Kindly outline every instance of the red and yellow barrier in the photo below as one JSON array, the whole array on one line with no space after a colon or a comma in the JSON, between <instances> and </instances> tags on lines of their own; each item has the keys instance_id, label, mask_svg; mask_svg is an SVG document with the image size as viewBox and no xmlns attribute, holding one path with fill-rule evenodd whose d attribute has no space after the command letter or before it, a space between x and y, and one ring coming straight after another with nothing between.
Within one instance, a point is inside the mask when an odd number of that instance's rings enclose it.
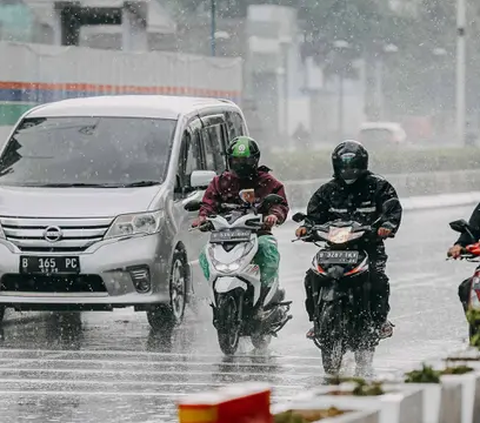
<instances>
[{"instance_id":1,"label":"red and yellow barrier","mask_svg":"<svg viewBox=\"0 0 480 423\"><path fill-rule=\"evenodd\" d=\"M269 387L263 384L253 383L247 383L227 386L211 392L190 395L178 401L178 415L180 423L272 423L272 419L270 411L270 403L271 391Z\"/></svg>"}]
</instances>

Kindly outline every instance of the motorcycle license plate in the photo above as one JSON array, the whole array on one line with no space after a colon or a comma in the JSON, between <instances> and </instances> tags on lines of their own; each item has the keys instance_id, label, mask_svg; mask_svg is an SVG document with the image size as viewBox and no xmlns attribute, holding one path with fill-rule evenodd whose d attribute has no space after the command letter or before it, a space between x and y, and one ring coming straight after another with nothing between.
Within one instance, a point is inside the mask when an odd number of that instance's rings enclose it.
<instances>
[{"instance_id":1,"label":"motorcycle license plate","mask_svg":"<svg viewBox=\"0 0 480 423\"><path fill-rule=\"evenodd\" d=\"M234 242L244 242L249 240L251 235L251 231L242 229L234 229L232 230L224 230L211 233L210 241L211 243Z\"/></svg>"},{"instance_id":2,"label":"motorcycle license plate","mask_svg":"<svg viewBox=\"0 0 480 423\"><path fill-rule=\"evenodd\" d=\"M320 251L318 254L318 259L319 263L332 264L353 264L357 263L359 256L359 251Z\"/></svg>"}]
</instances>

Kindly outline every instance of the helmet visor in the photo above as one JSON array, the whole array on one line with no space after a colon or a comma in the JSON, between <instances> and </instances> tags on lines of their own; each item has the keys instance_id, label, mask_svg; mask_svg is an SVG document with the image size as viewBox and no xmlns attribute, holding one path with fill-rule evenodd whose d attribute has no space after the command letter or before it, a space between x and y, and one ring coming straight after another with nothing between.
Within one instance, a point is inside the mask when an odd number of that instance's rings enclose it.
<instances>
[{"instance_id":1,"label":"helmet visor","mask_svg":"<svg viewBox=\"0 0 480 423\"><path fill-rule=\"evenodd\" d=\"M238 177L243 178L248 178L254 176L256 172L257 168L257 159L253 157L230 157L230 168Z\"/></svg>"},{"instance_id":2,"label":"helmet visor","mask_svg":"<svg viewBox=\"0 0 480 423\"><path fill-rule=\"evenodd\" d=\"M340 170L340 174L341 178L347 181L353 181L358 179L363 174L363 170L353 167L342 167Z\"/></svg>"},{"instance_id":3,"label":"helmet visor","mask_svg":"<svg viewBox=\"0 0 480 423\"><path fill-rule=\"evenodd\" d=\"M345 153L340 156L338 166L338 173L340 177L344 180L348 182L354 181L362 175L363 171L361 168L359 161L354 153Z\"/></svg>"}]
</instances>

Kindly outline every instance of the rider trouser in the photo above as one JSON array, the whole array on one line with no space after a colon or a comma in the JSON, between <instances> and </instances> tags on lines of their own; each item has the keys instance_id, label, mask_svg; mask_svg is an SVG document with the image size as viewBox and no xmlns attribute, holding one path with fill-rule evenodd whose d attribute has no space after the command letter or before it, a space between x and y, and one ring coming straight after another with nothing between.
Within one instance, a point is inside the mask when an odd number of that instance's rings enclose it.
<instances>
[{"instance_id":1,"label":"rider trouser","mask_svg":"<svg viewBox=\"0 0 480 423\"><path fill-rule=\"evenodd\" d=\"M471 278L469 278L461 282L458 289L458 295L463 308L465 313L467 312L469 299Z\"/></svg>"},{"instance_id":2,"label":"rider trouser","mask_svg":"<svg viewBox=\"0 0 480 423\"><path fill-rule=\"evenodd\" d=\"M259 266L260 270L260 276L263 288L267 288L270 287L275 279L278 275L279 264L280 260L280 255L277 242L273 235L262 235L258 237L258 250L253 260L253 262ZM200 265L206 279L209 280L210 274L210 269L206 254L206 247L202 252L199 258Z\"/></svg>"},{"instance_id":3,"label":"rider trouser","mask_svg":"<svg viewBox=\"0 0 480 423\"><path fill-rule=\"evenodd\" d=\"M370 259L370 270L371 292L370 300L372 312L374 320L381 324L386 320L390 309L389 300L390 292L389 277L385 274L386 262L388 258L383 247L379 246L375 251L369 253ZM305 281L306 299L305 304L307 313L310 321L313 321L315 307L312 288L314 279L319 277L310 268L306 274Z\"/></svg>"}]
</instances>

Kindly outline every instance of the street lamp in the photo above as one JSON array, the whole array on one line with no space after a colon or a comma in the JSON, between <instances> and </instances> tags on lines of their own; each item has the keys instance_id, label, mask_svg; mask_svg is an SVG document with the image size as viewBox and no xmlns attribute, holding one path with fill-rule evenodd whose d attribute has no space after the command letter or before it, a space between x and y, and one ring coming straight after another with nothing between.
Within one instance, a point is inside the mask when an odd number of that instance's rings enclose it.
<instances>
[{"instance_id":1,"label":"street lamp","mask_svg":"<svg viewBox=\"0 0 480 423\"><path fill-rule=\"evenodd\" d=\"M466 120L466 55L466 41L465 37L466 15L466 0L457 0L457 45L456 68L456 121L457 137L460 144L465 146Z\"/></svg>"},{"instance_id":2,"label":"street lamp","mask_svg":"<svg viewBox=\"0 0 480 423\"><path fill-rule=\"evenodd\" d=\"M344 70L342 65L338 77L339 86L338 87L338 131L339 139L343 137L344 129ZM341 53L341 52L350 48L350 44L344 40L337 40L333 42L333 46L337 51Z\"/></svg>"},{"instance_id":3,"label":"street lamp","mask_svg":"<svg viewBox=\"0 0 480 423\"><path fill-rule=\"evenodd\" d=\"M216 6L215 1L217 0L210 0L211 12L211 55L214 56L216 55L216 36L215 38L216 30Z\"/></svg>"},{"instance_id":4,"label":"street lamp","mask_svg":"<svg viewBox=\"0 0 480 423\"><path fill-rule=\"evenodd\" d=\"M440 103L440 99L441 97L439 93L442 86L442 68L440 67L441 63L439 62L438 64L440 68L436 69L437 80L436 78L435 101L435 112L437 113L441 110ZM439 47L432 49L432 53L436 58L440 59L448 55L448 53L446 49Z\"/></svg>"},{"instance_id":5,"label":"street lamp","mask_svg":"<svg viewBox=\"0 0 480 423\"><path fill-rule=\"evenodd\" d=\"M287 36L282 36L279 40L280 48L281 46L282 64L283 72L279 73L283 76L283 119L284 123L283 125L283 129L286 139L288 138L289 134L289 79L288 81L289 75L288 69L289 67L288 55L289 49L293 39Z\"/></svg>"},{"instance_id":6,"label":"street lamp","mask_svg":"<svg viewBox=\"0 0 480 423\"><path fill-rule=\"evenodd\" d=\"M381 47L380 54L376 61L375 65L376 77L376 99L377 111L376 115L378 119L384 118L384 97L383 93L384 73L384 69L383 56L397 53L399 50L397 46L393 44L388 44Z\"/></svg>"}]
</instances>

